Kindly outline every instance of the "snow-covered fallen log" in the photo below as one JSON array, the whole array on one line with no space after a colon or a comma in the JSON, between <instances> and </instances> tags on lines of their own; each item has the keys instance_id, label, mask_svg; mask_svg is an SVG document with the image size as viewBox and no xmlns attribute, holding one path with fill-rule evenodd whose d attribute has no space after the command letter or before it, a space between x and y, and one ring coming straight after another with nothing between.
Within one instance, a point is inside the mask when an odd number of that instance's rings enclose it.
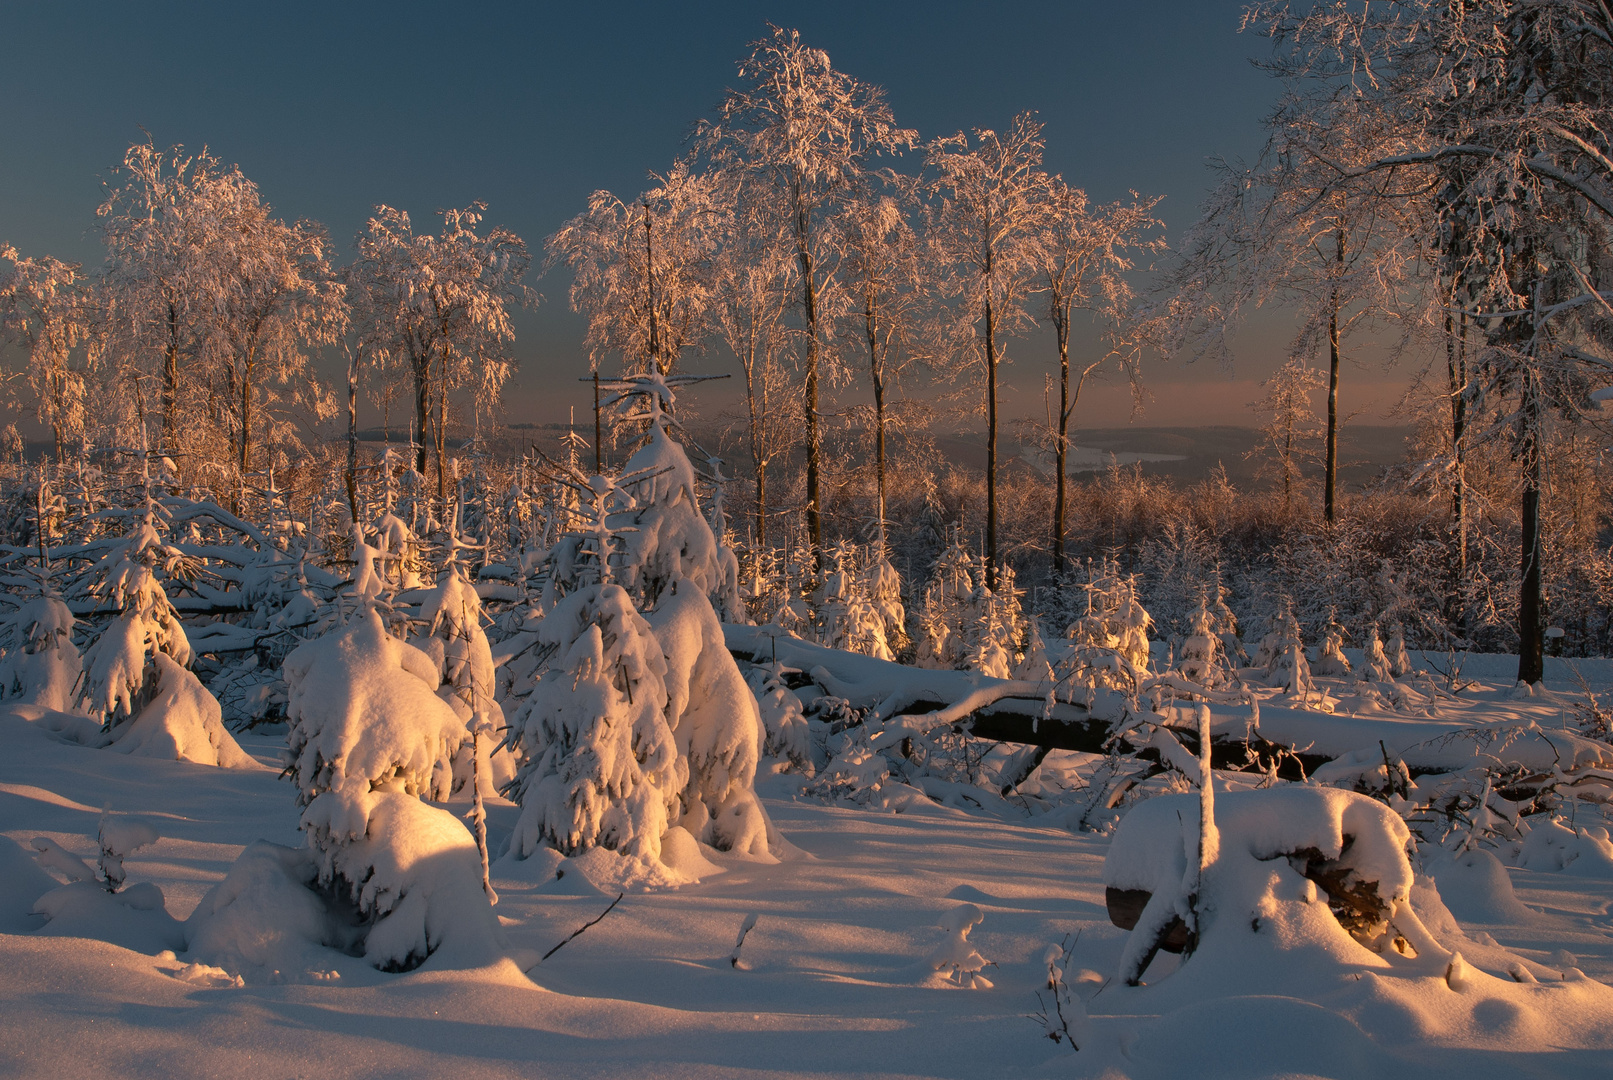
<instances>
[{"instance_id":1,"label":"snow-covered fallen log","mask_svg":"<svg viewBox=\"0 0 1613 1080\"><path fill-rule=\"evenodd\" d=\"M1047 683L999 679L969 671L922 669L817 645L768 627L724 624L727 647L736 657L759 665L776 661L805 673L805 681L867 713L864 721L873 729L872 744L882 746L941 727L968 725L972 735L992 740L1098 753L1102 752L1111 727L1106 720L1095 720L1085 707L1060 701L1049 705Z\"/></svg>"}]
</instances>

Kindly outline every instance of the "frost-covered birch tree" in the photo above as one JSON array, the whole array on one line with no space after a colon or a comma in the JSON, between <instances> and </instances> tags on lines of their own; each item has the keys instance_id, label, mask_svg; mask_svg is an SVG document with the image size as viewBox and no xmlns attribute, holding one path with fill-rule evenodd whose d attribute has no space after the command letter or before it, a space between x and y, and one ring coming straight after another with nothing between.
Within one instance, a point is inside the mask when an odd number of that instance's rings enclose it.
<instances>
[{"instance_id":1,"label":"frost-covered birch tree","mask_svg":"<svg viewBox=\"0 0 1613 1080\"><path fill-rule=\"evenodd\" d=\"M836 284L837 274L827 222L848 190L876 156L896 153L915 144L915 134L897 127L882 90L834 69L826 52L803 45L798 32L772 26L770 35L751 44L749 55L738 65L743 87L728 90L715 121L701 125L702 139L718 166L756 177L758 192L769 189L762 205L782 218L793 241L804 335L803 371L808 535L813 545L823 544L822 445L820 426L820 381L830 323L823 301Z\"/></svg>"},{"instance_id":2,"label":"frost-covered birch tree","mask_svg":"<svg viewBox=\"0 0 1613 1080\"><path fill-rule=\"evenodd\" d=\"M310 351L334 342L346 327L345 287L331 268L329 241L323 226L305 220L289 224L274 218L254 183L234 167L217 175L209 187L207 205L212 216L210 290L197 299L209 335L204 353L211 359L218 396L227 401L232 458L241 482L254 471L254 452L295 444L297 412L319 422L334 414L334 403L313 372Z\"/></svg>"},{"instance_id":3,"label":"frost-covered birch tree","mask_svg":"<svg viewBox=\"0 0 1613 1080\"><path fill-rule=\"evenodd\" d=\"M1125 274L1134 267L1134 252L1149 254L1163 250L1163 238L1148 239L1146 235L1162 225L1151 215L1160 198L1140 199L1134 192L1130 201L1092 208L1084 190L1070 187L1061 176L1049 179L1042 234L1038 246L1040 285L1046 300L1046 317L1054 326L1059 365L1059 397L1052 436L1055 458L1055 498L1052 531L1052 564L1055 575L1065 570L1064 542L1066 529L1068 428L1087 380L1111 362L1122 368L1136 388L1138 345L1128 328L1134 292ZM1080 360L1073 385L1070 352L1071 329L1077 312L1089 312L1103 330L1103 353Z\"/></svg>"},{"instance_id":4,"label":"frost-covered birch tree","mask_svg":"<svg viewBox=\"0 0 1613 1080\"><path fill-rule=\"evenodd\" d=\"M795 285L796 262L790 234L779 226L779 215L766 209L749 191L750 178L730 174L720 201L725 211L717 217L721 233L714 260L708 318L714 334L736 355L745 381L747 446L751 460L754 491L753 539L758 548L766 548L769 516L768 469L775 458L795 443L797 406L787 392L789 380L784 362L791 338L785 319Z\"/></svg>"},{"instance_id":5,"label":"frost-covered birch tree","mask_svg":"<svg viewBox=\"0 0 1613 1080\"><path fill-rule=\"evenodd\" d=\"M718 231L713 176L692 170L688 159L680 159L665 175L651 174L653 186L628 203L603 190L591 194L587 211L567 221L546 243L549 265L564 264L573 272L570 306L589 320L586 341L593 367L598 370L606 356L619 356L623 374L641 374L649 370L672 375L685 351L697 345L707 328L705 313L712 296L712 262Z\"/></svg>"},{"instance_id":6,"label":"frost-covered birch tree","mask_svg":"<svg viewBox=\"0 0 1613 1080\"><path fill-rule=\"evenodd\" d=\"M910 218L917 205L917 183L886 172L879 187L867 184L846 201L837 217L836 241L846 296L843 324L849 352L861 353L873 400L873 434L876 481L876 513L882 554L887 513L887 438L889 395L915 355L913 347L926 301L920 243Z\"/></svg>"},{"instance_id":7,"label":"frost-covered birch tree","mask_svg":"<svg viewBox=\"0 0 1613 1080\"><path fill-rule=\"evenodd\" d=\"M28 355L24 376L36 399L36 416L52 430L57 464L63 464L68 444L82 439L85 427L85 360L75 363L74 352L90 338L91 301L88 283L79 266L50 257L23 257L10 245L0 245L0 259L12 263L10 269L0 274L0 334L19 343Z\"/></svg>"},{"instance_id":8,"label":"frost-covered birch tree","mask_svg":"<svg viewBox=\"0 0 1613 1080\"><path fill-rule=\"evenodd\" d=\"M533 301L533 294L520 282L531 262L525 243L514 232L499 226L478 234L486 206L481 202L465 208L440 211L444 223L439 235L415 232L407 212L380 204L357 239L358 258L346 281L356 303L365 306L374 325L384 328L387 358L405 367L414 398L415 470L423 475L427 470L428 432L437 467L437 498L446 499L446 430L450 417L450 393L469 388L479 409L495 400L515 366L508 347L514 336L510 309Z\"/></svg>"},{"instance_id":9,"label":"frost-covered birch tree","mask_svg":"<svg viewBox=\"0 0 1613 1080\"><path fill-rule=\"evenodd\" d=\"M1303 464L1316 459L1315 441L1323 434L1312 401L1312 394L1323 385L1321 375L1301 359L1291 358L1259 385L1267 392L1249 406L1266 418L1260 428L1260 438L1248 455L1266 458L1256 475L1278 482L1282 493L1284 517L1291 517L1294 497L1303 489Z\"/></svg>"},{"instance_id":10,"label":"frost-covered birch tree","mask_svg":"<svg viewBox=\"0 0 1613 1080\"><path fill-rule=\"evenodd\" d=\"M178 146L164 152L149 141L131 145L107 186L106 197L97 209L107 256L102 278L103 330L116 377L111 386L136 425L154 424L160 418L160 447L172 451L197 435L196 426L185 422L195 408L192 398L199 374L195 369L205 331L202 319L217 289L215 217L208 205L224 166L205 150L189 156Z\"/></svg>"},{"instance_id":11,"label":"frost-covered birch tree","mask_svg":"<svg viewBox=\"0 0 1613 1080\"><path fill-rule=\"evenodd\" d=\"M1000 563L999 512L997 493L998 368L1006 359L1002 340L1034 325L1028 305L1038 267L1040 233L1046 214L1048 177L1041 169L1043 148L1042 125L1023 112L1001 134L989 129L975 129L972 139L961 133L930 143L927 164L934 174L928 187L938 199L930 232L937 263L944 268L943 288L953 305L947 334L953 354L984 377L987 427L987 493L986 552L991 586Z\"/></svg>"}]
</instances>

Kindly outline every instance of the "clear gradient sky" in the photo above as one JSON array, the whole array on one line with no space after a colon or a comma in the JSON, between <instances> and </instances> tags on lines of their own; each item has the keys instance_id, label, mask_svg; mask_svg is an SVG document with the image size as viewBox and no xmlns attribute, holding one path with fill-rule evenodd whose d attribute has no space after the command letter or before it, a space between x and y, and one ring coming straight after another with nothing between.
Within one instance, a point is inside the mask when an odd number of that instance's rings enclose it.
<instances>
[{"instance_id":1,"label":"clear gradient sky","mask_svg":"<svg viewBox=\"0 0 1613 1080\"><path fill-rule=\"evenodd\" d=\"M1160 211L1173 238L1191 222L1209 183L1207 158L1254 158L1277 86L1247 61L1268 49L1263 39L1237 33L1241 4L1227 0L981 3L912 2L519 4L321 3L10 3L1 7L0 238L28 253L99 262L94 212L104 179L127 145L150 132L159 145L203 146L243 168L281 215L325 222L344 256L372 203L398 205L426 226L436 208L486 200L490 221L514 228L538 252L544 239L598 187L632 195L679 153L690 127L735 79L735 61L770 22L798 29L842 70L885 87L899 122L929 137L967 128L1003 126L1014 113L1033 108L1046 125L1047 166L1103 202L1134 190L1166 196ZM523 364L509 401L511 420L560 421L580 392L582 320L565 306L566 281L558 273L536 282L546 301L519 321L516 351ZM1280 361L1286 334L1271 324L1244 333L1234 373L1161 365L1147 375L1155 399L1139 422L1151 425L1250 423L1254 384ZM1347 373L1343 408L1374 416L1393 402L1401 375L1369 368ZM1032 340L1012 346L1018 410L1039 413L1048 345ZM1077 424L1104 427L1126 422L1125 396L1117 390L1095 395Z\"/></svg>"}]
</instances>

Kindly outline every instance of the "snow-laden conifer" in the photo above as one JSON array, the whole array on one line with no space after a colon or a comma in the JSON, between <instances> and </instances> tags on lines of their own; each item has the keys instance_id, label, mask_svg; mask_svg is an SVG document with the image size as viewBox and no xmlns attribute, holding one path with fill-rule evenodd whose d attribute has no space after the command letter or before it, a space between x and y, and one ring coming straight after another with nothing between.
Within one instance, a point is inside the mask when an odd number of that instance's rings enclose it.
<instances>
[{"instance_id":1,"label":"snow-laden conifer","mask_svg":"<svg viewBox=\"0 0 1613 1080\"><path fill-rule=\"evenodd\" d=\"M764 730L755 700L728 652L709 595L726 585L716 539L696 503L692 466L668 431L674 386L691 378L651 374L613 383L618 400L643 399L628 416L649 423L644 443L618 478L570 476L566 480L588 496L589 527L558 542L551 559L551 595L560 598L537 632L555 659L512 722L512 737L525 759L515 790L523 812L511 841L511 852L525 857L544 842L568 854L599 845L651 861L659 856L662 833L676 824L715 847L766 857L771 828L752 790Z\"/></svg>"},{"instance_id":2,"label":"snow-laden conifer","mask_svg":"<svg viewBox=\"0 0 1613 1080\"><path fill-rule=\"evenodd\" d=\"M454 815L421 802L422 797L445 799L451 789L453 756L466 739L465 723L437 693L440 669L425 652L391 635L368 603L350 622L293 650L283 666L290 691L287 773L298 789L302 828L317 862L319 883L349 904L370 924L364 938L364 956L378 967L398 971L419 965L446 943L457 943L456 955L486 963L503 948L503 936L482 891L481 861L475 840Z\"/></svg>"},{"instance_id":3,"label":"snow-laden conifer","mask_svg":"<svg viewBox=\"0 0 1613 1080\"><path fill-rule=\"evenodd\" d=\"M82 672L82 660L73 642L72 634L76 621L66 603L57 595L45 593L24 602L6 621L3 628L4 654L0 659L0 694L5 700L38 705L60 712L72 710L75 689Z\"/></svg>"}]
</instances>

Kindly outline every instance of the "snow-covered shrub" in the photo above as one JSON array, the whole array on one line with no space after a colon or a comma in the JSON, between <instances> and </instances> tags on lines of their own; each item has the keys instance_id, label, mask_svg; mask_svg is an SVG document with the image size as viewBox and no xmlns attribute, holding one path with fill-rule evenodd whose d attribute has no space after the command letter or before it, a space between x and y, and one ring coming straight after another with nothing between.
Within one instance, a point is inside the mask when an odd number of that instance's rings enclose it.
<instances>
[{"instance_id":1,"label":"snow-covered shrub","mask_svg":"<svg viewBox=\"0 0 1613 1080\"><path fill-rule=\"evenodd\" d=\"M72 710L75 690L82 671L82 661L71 637L76 621L66 604L59 596L44 594L24 602L5 624L3 654L0 658L0 696L7 700L36 705L62 712Z\"/></svg>"},{"instance_id":2,"label":"snow-covered shrub","mask_svg":"<svg viewBox=\"0 0 1613 1080\"><path fill-rule=\"evenodd\" d=\"M767 665L757 665L751 669L747 680L757 700L765 735L762 753L768 756L787 759L792 767L811 776L812 760L808 726L801 700L784 682L785 675L793 671L776 662Z\"/></svg>"},{"instance_id":3,"label":"snow-covered shrub","mask_svg":"<svg viewBox=\"0 0 1613 1080\"><path fill-rule=\"evenodd\" d=\"M905 629L905 611L901 601L901 581L879 542L864 549L849 541L838 541L825 552L826 568L820 583L810 596L815 640L828 646L892 661L908 644Z\"/></svg>"},{"instance_id":4,"label":"snow-covered shrub","mask_svg":"<svg viewBox=\"0 0 1613 1080\"><path fill-rule=\"evenodd\" d=\"M1202 593L1199 604L1188 619L1186 636L1182 639L1177 668L1180 675L1190 682L1213 690L1224 686L1232 677L1227 665L1223 642L1216 630L1215 622L1205 597Z\"/></svg>"},{"instance_id":5,"label":"snow-covered shrub","mask_svg":"<svg viewBox=\"0 0 1613 1080\"><path fill-rule=\"evenodd\" d=\"M1290 603L1285 598L1266 623L1266 629L1255 651L1253 662L1267 685L1280 688L1284 694L1308 702L1316 689L1302 639L1300 626Z\"/></svg>"},{"instance_id":6,"label":"snow-covered shrub","mask_svg":"<svg viewBox=\"0 0 1613 1080\"><path fill-rule=\"evenodd\" d=\"M401 971L419 965L446 943L455 944L450 963L485 963L503 948L503 937L481 888L481 860L475 841L453 814L421 803L422 794L445 799L452 785L451 759L467 738L464 722L438 694L438 667L423 651L390 635L373 609L367 608L351 622L299 647L287 658L289 775L297 787L302 827L318 860L318 882L372 924L364 937L364 956L380 968Z\"/></svg>"},{"instance_id":7,"label":"snow-covered shrub","mask_svg":"<svg viewBox=\"0 0 1613 1080\"><path fill-rule=\"evenodd\" d=\"M97 837L100 850L97 866L107 892L116 892L123 887L127 877L122 862L128 855L156 843L161 837L147 822L122 816L114 816L109 812L103 812L99 823Z\"/></svg>"},{"instance_id":8,"label":"snow-covered shrub","mask_svg":"<svg viewBox=\"0 0 1613 1080\"><path fill-rule=\"evenodd\" d=\"M1388 682L1394 678L1377 625L1375 621L1369 628L1363 651L1363 658L1358 677L1364 681Z\"/></svg>"},{"instance_id":9,"label":"snow-covered shrub","mask_svg":"<svg viewBox=\"0 0 1613 1080\"><path fill-rule=\"evenodd\" d=\"M223 723L219 703L192 673L164 653L158 651L151 660L155 672L148 684L147 697L134 717L111 729L109 747L119 753L184 761L229 768L258 768L257 763L240 747Z\"/></svg>"},{"instance_id":10,"label":"snow-covered shrub","mask_svg":"<svg viewBox=\"0 0 1613 1080\"><path fill-rule=\"evenodd\" d=\"M991 962L985 959L968 939L969 931L984 920L984 914L977 905L965 903L942 914L937 924L946 934L945 940L928 956L927 963L954 985L974 989L992 989L994 984L981 973Z\"/></svg>"},{"instance_id":11,"label":"snow-covered shrub","mask_svg":"<svg viewBox=\"0 0 1613 1080\"><path fill-rule=\"evenodd\" d=\"M1412 672L1412 666L1407 651L1403 626L1398 620L1391 628L1391 638L1385 650L1390 674L1395 678L1402 678Z\"/></svg>"},{"instance_id":12,"label":"snow-covered shrub","mask_svg":"<svg viewBox=\"0 0 1613 1080\"><path fill-rule=\"evenodd\" d=\"M1120 575L1117 567L1107 559L1096 571L1089 571L1084 615L1072 621L1066 633L1071 646L1055 668L1063 698L1076 701L1084 697L1090 706L1097 690L1113 690L1130 699L1138 693L1150 675L1150 654L1147 633L1154 623L1136 595L1135 582Z\"/></svg>"}]
</instances>

